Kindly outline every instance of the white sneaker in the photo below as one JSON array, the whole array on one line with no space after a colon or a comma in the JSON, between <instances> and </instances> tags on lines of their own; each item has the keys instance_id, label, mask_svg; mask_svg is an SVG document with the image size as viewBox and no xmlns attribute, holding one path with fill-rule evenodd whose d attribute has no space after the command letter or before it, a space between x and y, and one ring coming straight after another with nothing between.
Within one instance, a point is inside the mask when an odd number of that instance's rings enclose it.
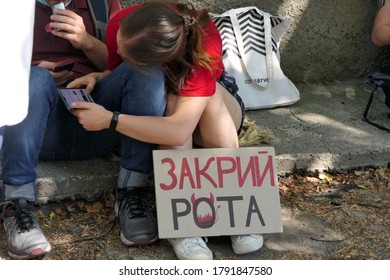
<instances>
[{"instance_id":1,"label":"white sneaker","mask_svg":"<svg viewBox=\"0 0 390 280\"><path fill-rule=\"evenodd\" d=\"M257 251L258 250L263 246L263 236L261 235L238 235L236 236L231 236L232 245L233 251L237 254L245 254Z\"/></svg>"},{"instance_id":2,"label":"white sneaker","mask_svg":"<svg viewBox=\"0 0 390 280\"><path fill-rule=\"evenodd\" d=\"M187 238L180 238L168 239L168 242L171 244L178 259L183 260L212 260L213 256L211 250L207 246L204 240L200 237L189 237Z\"/></svg>"}]
</instances>

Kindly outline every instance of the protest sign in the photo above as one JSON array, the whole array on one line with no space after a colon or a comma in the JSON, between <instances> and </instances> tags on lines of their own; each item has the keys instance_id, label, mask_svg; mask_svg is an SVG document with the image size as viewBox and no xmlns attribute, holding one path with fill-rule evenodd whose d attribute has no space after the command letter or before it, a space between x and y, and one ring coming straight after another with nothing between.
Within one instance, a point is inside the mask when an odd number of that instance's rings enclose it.
<instances>
[{"instance_id":1,"label":"protest sign","mask_svg":"<svg viewBox=\"0 0 390 280\"><path fill-rule=\"evenodd\" d=\"M282 232L281 213L274 147L246 147L244 148L224 148L181 150L157 150L153 152L158 225L160 238L254 234Z\"/></svg>"}]
</instances>

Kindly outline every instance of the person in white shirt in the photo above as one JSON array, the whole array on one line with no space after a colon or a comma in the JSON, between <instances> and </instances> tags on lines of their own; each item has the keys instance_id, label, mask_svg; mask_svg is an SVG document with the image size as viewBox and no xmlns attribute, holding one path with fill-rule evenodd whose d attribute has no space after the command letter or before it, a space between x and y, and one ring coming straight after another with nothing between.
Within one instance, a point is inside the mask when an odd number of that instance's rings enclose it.
<instances>
[{"instance_id":1,"label":"person in white shirt","mask_svg":"<svg viewBox=\"0 0 390 280\"><path fill-rule=\"evenodd\" d=\"M0 150L2 145L4 126L16 124L20 122L26 117L28 108L28 96L29 78L32 52L33 34L35 7L35 0L25 0L19 9L17 19L13 13L4 13L0 18L0 23L1 33L3 38L13 38L6 44L2 44L2 50L0 54L2 65L0 69L0 76L2 80L2 90L0 94ZM15 10L15 1L2 1L0 5L3 11Z\"/></svg>"}]
</instances>

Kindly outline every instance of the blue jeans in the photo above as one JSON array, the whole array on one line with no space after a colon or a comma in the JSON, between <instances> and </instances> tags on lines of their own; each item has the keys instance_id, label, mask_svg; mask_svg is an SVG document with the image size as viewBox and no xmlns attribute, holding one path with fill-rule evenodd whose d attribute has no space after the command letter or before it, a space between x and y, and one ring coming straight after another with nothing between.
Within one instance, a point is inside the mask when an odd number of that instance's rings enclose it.
<instances>
[{"instance_id":1,"label":"blue jeans","mask_svg":"<svg viewBox=\"0 0 390 280\"><path fill-rule=\"evenodd\" d=\"M17 125L5 127L2 151L2 169L1 178L4 184L5 200L23 197L31 201L35 201L35 182L37 175L35 170L38 160L86 160L101 156L121 144L121 157L118 187L147 186L150 174L153 169L152 151L157 148L156 145L138 141L107 129L96 132L90 132L83 129L74 116L63 105L58 95L56 86L49 72L41 67L32 67L30 75L30 88L29 109L27 118ZM163 116L166 104L166 96L163 71L156 69L150 69L149 73L141 73L124 62L107 76L97 83L92 94L94 101L111 111L118 111L124 114L154 116Z\"/></svg>"}]
</instances>

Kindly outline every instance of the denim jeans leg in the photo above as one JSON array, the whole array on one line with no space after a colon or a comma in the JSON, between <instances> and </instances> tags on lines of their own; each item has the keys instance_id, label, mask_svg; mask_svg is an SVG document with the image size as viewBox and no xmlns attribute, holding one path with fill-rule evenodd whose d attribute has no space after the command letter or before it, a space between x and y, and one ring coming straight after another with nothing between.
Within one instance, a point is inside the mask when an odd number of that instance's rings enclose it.
<instances>
[{"instance_id":1,"label":"denim jeans leg","mask_svg":"<svg viewBox=\"0 0 390 280\"><path fill-rule=\"evenodd\" d=\"M163 116L166 104L166 95L163 71L156 67L150 67L146 72L140 71L125 63L122 63L105 78L100 81L93 95L95 101L110 110L116 110L123 114L142 116ZM153 159L152 154L157 145L144 142L122 135L121 140L121 165L118 183L118 187L150 186L150 175L153 170Z\"/></svg>"},{"instance_id":2,"label":"denim jeans leg","mask_svg":"<svg viewBox=\"0 0 390 280\"><path fill-rule=\"evenodd\" d=\"M39 159L42 160L70 160L72 161L87 160L100 157L111 151L120 144L120 137L119 133L107 129L99 131L86 131L78 121L77 118L67 111L64 105L60 103L57 108L57 113L49 119L48 126ZM59 111L64 111L64 113L58 112ZM62 114L63 118L59 118Z\"/></svg>"},{"instance_id":3,"label":"denim jeans leg","mask_svg":"<svg viewBox=\"0 0 390 280\"><path fill-rule=\"evenodd\" d=\"M56 104L58 99L56 92L56 87L50 74L47 70L37 67L31 67L29 83L29 107L27 116L21 123L11 126L6 126L4 130L4 139L2 149L2 169L1 178L5 186L5 200L22 197L32 201L35 200L35 181L37 177L35 169L37 165L38 157L44 137L47 122L49 114Z\"/></svg>"}]
</instances>

